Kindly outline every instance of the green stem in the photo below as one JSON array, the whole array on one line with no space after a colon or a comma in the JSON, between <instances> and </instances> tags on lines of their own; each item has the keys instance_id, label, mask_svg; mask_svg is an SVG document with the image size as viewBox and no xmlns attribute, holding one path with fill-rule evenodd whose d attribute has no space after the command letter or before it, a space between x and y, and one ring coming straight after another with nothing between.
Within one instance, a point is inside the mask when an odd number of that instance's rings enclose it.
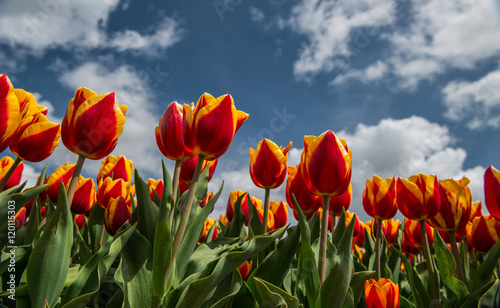
<instances>
[{"instance_id":1,"label":"green stem","mask_svg":"<svg viewBox=\"0 0 500 308\"><path fill-rule=\"evenodd\" d=\"M77 185L78 181L82 168L84 162L86 157L82 155L79 155L78 158L70 183L67 193L68 204L70 208L73 200L74 195Z\"/></svg>"},{"instance_id":2,"label":"green stem","mask_svg":"<svg viewBox=\"0 0 500 308\"><path fill-rule=\"evenodd\" d=\"M375 246L376 252L376 260L375 258L376 273L377 281L381 279L382 278L381 267L381 260L380 252L381 240L382 224L382 220L377 218L376 223L377 221L376 236L376 248Z\"/></svg>"},{"instance_id":3,"label":"green stem","mask_svg":"<svg viewBox=\"0 0 500 308\"><path fill-rule=\"evenodd\" d=\"M16 159L13 164L9 169L8 171L0 183L0 192L3 191L4 188L9 179L17 167L22 161L22 159L18 157L16 157Z\"/></svg>"},{"instance_id":4,"label":"green stem","mask_svg":"<svg viewBox=\"0 0 500 308\"><path fill-rule=\"evenodd\" d=\"M465 283L465 278L463 270L463 268L460 256L458 249L456 240L455 233L454 231L448 231L448 233L450 240L450 244L452 253L455 260L455 273L458 279Z\"/></svg>"},{"instance_id":5,"label":"green stem","mask_svg":"<svg viewBox=\"0 0 500 308\"><path fill-rule=\"evenodd\" d=\"M419 220L421 229L422 240L424 248L424 254L426 262L429 275L430 286L431 288L431 293L433 301L433 306L436 308L440 308L439 299L439 290L437 285L436 274L433 265L432 258L430 252L429 243L427 238L425 224L425 220Z\"/></svg>"},{"instance_id":6,"label":"green stem","mask_svg":"<svg viewBox=\"0 0 500 308\"><path fill-rule=\"evenodd\" d=\"M464 257L463 255L464 261L464 269L467 280L469 280L470 270L469 252L468 249L468 242L467 238L464 238L462 241L463 249Z\"/></svg>"},{"instance_id":7,"label":"green stem","mask_svg":"<svg viewBox=\"0 0 500 308\"><path fill-rule=\"evenodd\" d=\"M199 178L203 164L205 156L201 154L198 156L198 160L196 168L194 172L193 178L189 188L188 194L182 207L181 217L177 231L175 235L174 240L172 247L171 259L169 265L166 276L165 280L165 284L168 284L170 273L177 253L186 228L188 220L190 214L195 192L197 188Z\"/></svg>"},{"instance_id":8,"label":"green stem","mask_svg":"<svg viewBox=\"0 0 500 308\"><path fill-rule=\"evenodd\" d=\"M265 188L264 208L263 220L262 225L262 234L265 234L267 231L268 218L270 199L269 201L270 195L270 188Z\"/></svg>"},{"instance_id":9,"label":"green stem","mask_svg":"<svg viewBox=\"0 0 500 308\"><path fill-rule=\"evenodd\" d=\"M104 233L104 231L105 227L104 222L103 222L100 233L98 248L98 251L102 246L103 239Z\"/></svg>"},{"instance_id":10,"label":"green stem","mask_svg":"<svg viewBox=\"0 0 500 308\"><path fill-rule=\"evenodd\" d=\"M327 240L328 228L329 206L329 196L323 196L323 204L321 224L320 235L319 259L318 262L318 271L320 279L321 284L325 281L326 261L326 256Z\"/></svg>"},{"instance_id":11,"label":"green stem","mask_svg":"<svg viewBox=\"0 0 500 308\"><path fill-rule=\"evenodd\" d=\"M179 181L182 162L181 160L176 160L175 163L174 172L172 182L172 193L173 203L170 212L169 222L171 227L169 228L172 228L174 213L175 215L175 207L177 195L179 187Z\"/></svg>"}]
</instances>

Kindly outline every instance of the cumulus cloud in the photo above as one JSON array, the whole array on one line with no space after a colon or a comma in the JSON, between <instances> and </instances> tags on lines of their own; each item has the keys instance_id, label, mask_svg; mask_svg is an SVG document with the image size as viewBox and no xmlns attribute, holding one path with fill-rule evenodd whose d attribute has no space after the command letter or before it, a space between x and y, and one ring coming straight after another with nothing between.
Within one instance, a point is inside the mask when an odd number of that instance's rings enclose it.
<instances>
[{"instance_id":1,"label":"cumulus cloud","mask_svg":"<svg viewBox=\"0 0 500 308\"><path fill-rule=\"evenodd\" d=\"M448 83L442 90L443 100L446 108L445 117L454 121L464 121L469 128L476 129L487 127L500 128L500 69L497 69L474 81L455 80Z\"/></svg>"},{"instance_id":2,"label":"cumulus cloud","mask_svg":"<svg viewBox=\"0 0 500 308\"><path fill-rule=\"evenodd\" d=\"M182 34L178 21L170 17L165 17L156 27L143 32L127 29L118 31L114 33L108 33L109 15L117 9L120 0L108 0L104 1L92 0L80 0L76 1L60 0L43 0L13 1L9 0L0 5L4 16L0 20L0 42L8 44L13 48L21 46L33 53L40 54L46 50L60 47L68 49L76 47L86 49L99 48L104 49L108 48L120 51L129 50L136 51L140 50L149 55L154 51L163 50L179 40Z\"/></svg>"},{"instance_id":3,"label":"cumulus cloud","mask_svg":"<svg viewBox=\"0 0 500 308\"><path fill-rule=\"evenodd\" d=\"M345 138L349 147L353 153L352 181L353 189L353 200L351 206L351 210L357 213L363 221L370 219L364 212L361 201L367 178L377 175L383 178L395 176L406 177L419 173L435 173L439 179L453 178L458 179L465 175L471 179L470 186L474 200L483 199L483 181L482 177L485 169L482 165L471 168L465 168L464 165L467 154L463 148L454 147L454 139L450 130L446 127L417 116L402 119L385 119L376 125L368 126L360 123L352 132L346 131L337 132L338 137ZM261 189L257 188L252 182L247 167L220 173L214 178L213 189L217 189L221 181L225 180L224 194L218 203L215 211L217 215L224 212L229 192L237 189L248 191L252 195L261 198L263 194ZM288 165L294 166L300 162L302 148L292 148L289 153ZM284 184L279 190L273 191L272 200L285 200L284 191Z\"/></svg>"},{"instance_id":4,"label":"cumulus cloud","mask_svg":"<svg viewBox=\"0 0 500 308\"><path fill-rule=\"evenodd\" d=\"M368 83L379 80L388 72L388 65L382 61L378 61L367 68L360 70L354 69L349 71L345 73L338 74L335 79L330 83L334 85L339 85L344 83L351 79L356 79L361 81L364 83Z\"/></svg>"}]
</instances>

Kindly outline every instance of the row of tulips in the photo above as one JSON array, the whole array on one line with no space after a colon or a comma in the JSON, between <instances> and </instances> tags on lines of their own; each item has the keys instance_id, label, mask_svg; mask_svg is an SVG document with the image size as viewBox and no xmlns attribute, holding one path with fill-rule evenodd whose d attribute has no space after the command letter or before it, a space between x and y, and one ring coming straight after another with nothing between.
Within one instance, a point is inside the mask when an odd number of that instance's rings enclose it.
<instances>
[{"instance_id":1,"label":"row of tulips","mask_svg":"<svg viewBox=\"0 0 500 308\"><path fill-rule=\"evenodd\" d=\"M215 194L206 190L220 156L226 152L239 128L248 118L248 114L237 110L230 94L216 98L204 93L195 105L180 105L174 102L167 107L155 130L156 141L161 152L175 163L172 179L163 163L163 179L144 181L128 158L110 155L123 131L127 106L119 105L113 93L99 94L81 87L70 101L61 125L46 120L47 109L38 105L30 93L13 87L6 75L0 75L0 143L2 152L7 146L17 159L6 157L0 160L0 200L2 260L0 267L2 278L2 304L13 307L116 307L386 307L458 307L493 306L500 301L499 273L495 272L500 256L498 240L500 229L500 173L491 166L485 172L485 202L491 216L483 216L480 202L473 204L466 176L460 180L438 180L435 175L415 175L409 178L369 178L363 196L363 208L374 220L364 223L348 210L352 199L351 175L352 153L345 140L328 131L319 136L306 136L300 164L287 167L288 153L292 144L282 148L266 138L250 151L249 173L256 186L263 189L263 201L242 191L231 191L225 213L217 221L208 218L224 187ZM20 182L24 161L35 162L46 159L58 144L59 135L67 149L76 154L76 164L64 164L47 177L44 168L35 187L26 189ZM95 180L79 175L86 158L96 160L104 159ZM286 184L286 201L270 201L270 189ZM289 227L287 206L291 208L299 224ZM403 224L393 219L398 209L406 218ZM16 238L11 240L7 232L13 230Z\"/></svg>"}]
</instances>

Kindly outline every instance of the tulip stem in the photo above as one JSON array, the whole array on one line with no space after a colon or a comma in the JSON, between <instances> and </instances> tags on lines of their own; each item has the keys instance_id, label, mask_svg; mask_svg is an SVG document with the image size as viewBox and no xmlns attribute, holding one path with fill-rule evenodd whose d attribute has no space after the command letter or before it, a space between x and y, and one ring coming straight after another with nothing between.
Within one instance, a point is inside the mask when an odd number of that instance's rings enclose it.
<instances>
[{"instance_id":1,"label":"tulip stem","mask_svg":"<svg viewBox=\"0 0 500 308\"><path fill-rule=\"evenodd\" d=\"M382 274L381 267L381 258L380 251L381 241L382 221L381 219L377 219L376 222L377 222L376 235L376 248L375 246L376 252L376 257L375 261L376 273L377 281L381 279Z\"/></svg>"},{"instance_id":2,"label":"tulip stem","mask_svg":"<svg viewBox=\"0 0 500 308\"><path fill-rule=\"evenodd\" d=\"M188 194L182 207L181 214L181 218L177 230L175 234L174 241L172 247L171 259L169 265L165 279L165 284L168 285L169 276L181 242L185 231L190 214L195 192L196 192L197 187L202 167L204 162L205 156L201 154L198 156L198 160L194 174L189 189Z\"/></svg>"},{"instance_id":3,"label":"tulip stem","mask_svg":"<svg viewBox=\"0 0 500 308\"><path fill-rule=\"evenodd\" d=\"M171 227L173 223L173 219L175 212L175 206L179 185L179 181L182 162L181 160L176 160L175 163L174 172L172 182L172 193L173 203L170 212L169 222Z\"/></svg>"},{"instance_id":4,"label":"tulip stem","mask_svg":"<svg viewBox=\"0 0 500 308\"><path fill-rule=\"evenodd\" d=\"M262 226L261 232L262 230L262 234L265 234L267 231L268 217L270 200L270 188L267 188L266 186L265 190L264 207L263 219Z\"/></svg>"},{"instance_id":5,"label":"tulip stem","mask_svg":"<svg viewBox=\"0 0 500 308\"><path fill-rule=\"evenodd\" d=\"M323 196L323 204L321 221L320 238L319 256L318 265L318 269L320 280L320 284L324 283L325 278L326 264L326 257L328 228L329 206L329 202L330 196Z\"/></svg>"},{"instance_id":6,"label":"tulip stem","mask_svg":"<svg viewBox=\"0 0 500 308\"><path fill-rule=\"evenodd\" d=\"M430 252L429 244L426 232L425 224L425 220L420 220L421 232L425 258L429 275L429 278L433 303L434 308L440 308L439 299L439 291L436 278L436 274L433 266L432 259Z\"/></svg>"},{"instance_id":7,"label":"tulip stem","mask_svg":"<svg viewBox=\"0 0 500 308\"><path fill-rule=\"evenodd\" d=\"M17 167L22 161L22 159L18 157L16 157L16 159L13 164L9 169L8 171L0 183L0 192L3 191L4 188L9 179Z\"/></svg>"},{"instance_id":8,"label":"tulip stem","mask_svg":"<svg viewBox=\"0 0 500 308\"><path fill-rule=\"evenodd\" d=\"M448 231L448 233L450 240L450 244L452 253L455 260L456 265L455 266L455 273L458 279L465 283L465 278L464 274L461 260L456 240L455 233L454 231Z\"/></svg>"},{"instance_id":9,"label":"tulip stem","mask_svg":"<svg viewBox=\"0 0 500 308\"><path fill-rule=\"evenodd\" d=\"M82 155L79 155L78 158L70 183L67 193L67 198L69 207L71 208L72 203L74 195L77 185L78 181L82 168L84 162L86 157Z\"/></svg>"},{"instance_id":10,"label":"tulip stem","mask_svg":"<svg viewBox=\"0 0 500 308\"><path fill-rule=\"evenodd\" d=\"M469 255L468 242L467 238L464 238L462 241L463 249L464 257L463 255L464 261L464 269L465 273L464 274L467 278L467 280L469 280L470 274L470 266Z\"/></svg>"},{"instance_id":11,"label":"tulip stem","mask_svg":"<svg viewBox=\"0 0 500 308\"><path fill-rule=\"evenodd\" d=\"M98 251L102 246L102 244L104 232L105 227L104 222L103 222L100 233L99 241L98 246Z\"/></svg>"}]
</instances>

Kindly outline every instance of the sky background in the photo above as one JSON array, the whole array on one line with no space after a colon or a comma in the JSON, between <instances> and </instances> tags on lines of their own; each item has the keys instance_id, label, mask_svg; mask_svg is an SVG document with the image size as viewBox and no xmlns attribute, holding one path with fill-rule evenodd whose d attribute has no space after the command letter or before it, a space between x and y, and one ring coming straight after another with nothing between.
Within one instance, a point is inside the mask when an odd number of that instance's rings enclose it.
<instances>
[{"instance_id":1,"label":"sky background","mask_svg":"<svg viewBox=\"0 0 500 308\"><path fill-rule=\"evenodd\" d=\"M295 166L300 160L304 135L319 135L329 129L346 140L353 153L353 198L351 209L363 220L369 219L362 209L361 196L367 179L374 175L407 177L417 173L435 173L439 179L469 177L473 200L483 200L483 173L490 164L500 169L500 5L495 0L364 0L354 1L322 0L198 0L194 1L128 0L0 0L0 73L7 73L15 87L34 93L39 104L49 107L49 119L60 123L69 101L78 87L85 86L99 93L116 92L118 102L129 106L124 132L112 155L124 154L131 159L143 178L160 178L162 156L155 142L154 129L165 109L171 102L194 103L204 91L216 96L230 93L234 98L236 107L251 115L237 133L231 147L220 159L210 188L216 191L224 179L224 192L211 216L215 218L225 211L229 191L240 189L262 199L265 192L253 185L249 175L249 147L254 147L264 137L285 146L292 140L293 148L289 154L289 165ZM46 162L49 173L66 162L75 163L77 158L61 143L52 156L42 163L26 163L24 177L32 186ZM86 161L83 172L86 177L96 177L101 161ZM271 192L271 200L284 199L284 185ZM13 155L6 149L1 155ZM167 162L171 171L174 163Z\"/></svg>"}]
</instances>

